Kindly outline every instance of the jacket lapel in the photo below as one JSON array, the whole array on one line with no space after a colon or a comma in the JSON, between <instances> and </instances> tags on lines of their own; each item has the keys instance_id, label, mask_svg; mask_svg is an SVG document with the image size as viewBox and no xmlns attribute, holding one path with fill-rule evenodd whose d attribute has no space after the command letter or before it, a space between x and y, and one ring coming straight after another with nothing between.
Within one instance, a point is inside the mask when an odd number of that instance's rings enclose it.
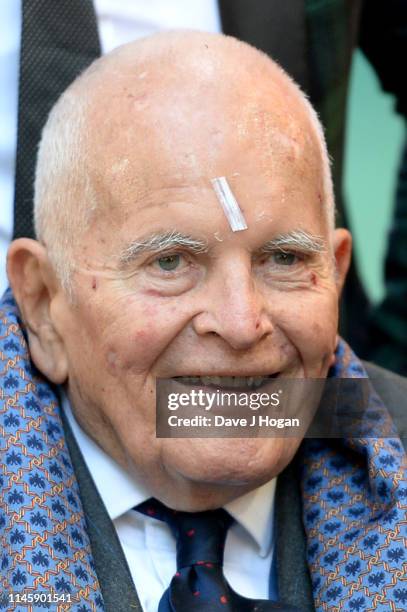
<instances>
[{"instance_id":1,"label":"jacket lapel","mask_svg":"<svg viewBox=\"0 0 407 612\"><path fill-rule=\"evenodd\" d=\"M70 453L72 462L79 486L82 504L84 509L93 556L106 610L113 610L117 612L130 612L128 611L142 612L142 608L123 552L113 524L100 497L67 421L63 414L63 422L67 445Z\"/></svg>"},{"instance_id":2,"label":"jacket lapel","mask_svg":"<svg viewBox=\"0 0 407 612\"><path fill-rule=\"evenodd\" d=\"M303 612L313 612L315 608L313 602L311 581L306 560L306 540L303 526L301 496L295 460L278 477L275 503L276 563L278 590L279 599L286 603L296 607Z\"/></svg>"}]
</instances>

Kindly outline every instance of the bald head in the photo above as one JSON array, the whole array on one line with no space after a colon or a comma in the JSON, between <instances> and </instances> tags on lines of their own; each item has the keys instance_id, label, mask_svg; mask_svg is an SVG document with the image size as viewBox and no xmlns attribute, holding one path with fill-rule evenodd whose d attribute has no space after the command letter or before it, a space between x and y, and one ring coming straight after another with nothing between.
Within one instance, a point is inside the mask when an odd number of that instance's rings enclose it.
<instances>
[{"instance_id":1,"label":"bald head","mask_svg":"<svg viewBox=\"0 0 407 612\"><path fill-rule=\"evenodd\" d=\"M300 438L255 437L226 440L189 437L178 440L156 437L156 380L173 378L174 384L191 385L191 378L212 376L229 390L231 377L324 378L333 362L338 322L338 299L347 271L351 241L347 230L331 230L327 213L332 206L329 170L321 129L307 100L278 66L251 47L225 36L189 32L160 35L125 46L94 63L64 94L51 113L40 147L36 183L36 227L41 243L26 239L15 240L9 250L9 277L27 328L31 355L38 370L56 385L65 384L77 421L92 438L154 496L173 508L190 511L219 507L270 480L288 464L300 444ZM246 228L234 232L215 191L213 179L224 177L244 217Z\"/></svg>"},{"instance_id":2,"label":"bald head","mask_svg":"<svg viewBox=\"0 0 407 612\"><path fill-rule=\"evenodd\" d=\"M229 171L228 150L223 146L225 142L237 142L246 149L257 145L261 153L256 162L260 170L271 178L282 164L300 160L304 177L307 173L310 156L318 157L322 184L322 203L331 228L333 224L333 199L328 160L322 132L315 113L299 89L281 69L265 55L247 44L226 36L195 32L171 32L160 34L128 44L95 61L64 93L51 112L44 130L38 157L35 190L35 222L37 237L46 244L51 259L62 281L67 286L78 241L97 214L102 215L113 207L148 197L148 192L163 175L167 182L196 180L197 185L219 173L219 167Z\"/></svg>"}]
</instances>

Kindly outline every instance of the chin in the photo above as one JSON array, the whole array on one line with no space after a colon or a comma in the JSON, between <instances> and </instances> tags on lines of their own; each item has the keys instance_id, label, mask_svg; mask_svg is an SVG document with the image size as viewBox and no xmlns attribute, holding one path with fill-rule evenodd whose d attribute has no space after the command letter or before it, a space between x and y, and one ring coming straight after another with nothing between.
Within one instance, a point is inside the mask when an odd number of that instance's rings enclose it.
<instances>
[{"instance_id":1,"label":"chin","mask_svg":"<svg viewBox=\"0 0 407 612\"><path fill-rule=\"evenodd\" d=\"M166 440L162 455L167 471L177 478L195 486L232 488L239 487L249 490L258 487L279 474L292 459L301 441L296 438L285 439L279 438L199 439Z\"/></svg>"}]
</instances>

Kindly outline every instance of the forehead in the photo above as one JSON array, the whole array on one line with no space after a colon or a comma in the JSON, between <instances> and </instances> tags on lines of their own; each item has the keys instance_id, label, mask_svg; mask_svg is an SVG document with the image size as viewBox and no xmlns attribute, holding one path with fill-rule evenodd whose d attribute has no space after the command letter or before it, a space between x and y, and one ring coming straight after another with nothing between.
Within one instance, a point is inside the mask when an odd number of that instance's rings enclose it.
<instances>
[{"instance_id":1,"label":"forehead","mask_svg":"<svg viewBox=\"0 0 407 612\"><path fill-rule=\"evenodd\" d=\"M161 215L156 204L164 204L172 199L200 201L203 207L213 178L223 175L235 186L246 209L258 202L262 207L277 199L287 207L308 204L319 214L322 200L322 169L320 147L309 117L304 109L292 95L280 91L272 97L260 88L237 99L227 91L210 92L201 97L194 91L188 92L171 89L165 97L160 89L147 92L143 87L128 89L123 85L110 105L102 104L93 115L90 144L88 153L90 175L96 188L98 203L102 212L118 222L134 212L143 210L143 217ZM196 215L196 209L192 206L186 211Z\"/></svg>"}]
</instances>

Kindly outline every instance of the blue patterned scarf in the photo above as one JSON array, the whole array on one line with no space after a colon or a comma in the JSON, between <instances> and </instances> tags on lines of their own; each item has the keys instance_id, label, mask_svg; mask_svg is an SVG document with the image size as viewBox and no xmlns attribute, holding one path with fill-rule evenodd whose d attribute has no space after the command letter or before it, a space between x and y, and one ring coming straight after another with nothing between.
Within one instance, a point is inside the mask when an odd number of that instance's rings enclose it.
<instances>
[{"instance_id":1,"label":"blue patterned scarf","mask_svg":"<svg viewBox=\"0 0 407 612\"><path fill-rule=\"evenodd\" d=\"M93 559L77 482L64 438L58 397L52 387L32 365L18 310L9 290L0 304L0 547L0 592L70 593L72 604L66 608L78 612L103 610L104 606ZM407 460L400 441L396 435L391 438L375 438L319 441L305 440L302 446L302 488L304 525L307 536L308 563L313 583L315 607L317 611L407 610L407 589L404 583L407 559L406 517L407 497L406 475ZM331 374L340 378L367 377L363 367L344 342L340 342L336 364ZM371 388L370 404L383 406ZM0 599L0 610L13 608Z\"/></svg>"}]
</instances>

